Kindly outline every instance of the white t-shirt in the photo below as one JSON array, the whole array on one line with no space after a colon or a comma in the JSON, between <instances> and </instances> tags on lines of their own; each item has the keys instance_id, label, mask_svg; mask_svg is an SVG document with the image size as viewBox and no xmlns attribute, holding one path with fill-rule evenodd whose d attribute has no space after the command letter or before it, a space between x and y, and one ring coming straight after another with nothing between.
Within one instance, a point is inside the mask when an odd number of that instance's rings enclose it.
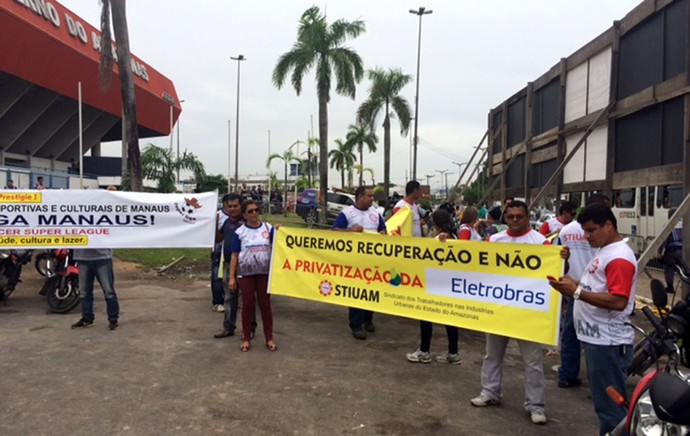
<instances>
[{"instance_id":1,"label":"white t-shirt","mask_svg":"<svg viewBox=\"0 0 690 436\"><path fill-rule=\"evenodd\" d=\"M232 253L239 253L238 258L238 276L247 276L264 274L268 274L269 270L271 253L271 233L273 226L267 223L263 223L257 228L248 227L246 224L239 227L235 232L232 247Z\"/></svg>"},{"instance_id":2,"label":"white t-shirt","mask_svg":"<svg viewBox=\"0 0 690 436\"><path fill-rule=\"evenodd\" d=\"M502 231L489 237L490 242L515 243L545 245L549 245L549 243L546 239L545 236L532 229L528 229L528 231L519 235L512 235L509 230Z\"/></svg>"},{"instance_id":3,"label":"white t-shirt","mask_svg":"<svg viewBox=\"0 0 690 436\"><path fill-rule=\"evenodd\" d=\"M360 209L353 205L351 205L344 209L336 218L336 220L333 225L333 228L348 229L359 225L364 229L369 231L378 232L385 229L385 224L381 216L373 206L365 210Z\"/></svg>"},{"instance_id":4,"label":"white t-shirt","mask_svg":"<svg viewBox=\"0 0 690 436\"><path fill-rule=\"evenodd\" d=\"M566 225L557 217L548 220L542 224L539 231L546 236L550 235L562 229Z\"/></svg>"},{"instance_id":5,"label":"white t-shirt","mask_svg":"<svg viewBox=\"0 0 690 436\"><path fill-rule=\"evenodd\" d=\"M599 345L623 345L632 344L634 340L634 329L628 325L629 317L634 305L637 271L637 263L634 253L625 241L619 241L600 248L596 250L594 256L588 264L580 281L580 286L584 292L605 293L624 296L629 300L623 311L610 310L596 307L581 300L575 300L573 316L578 339L583 342Z\"/></svg>"},{"instance_id":6,"label":"white t-shirt","mask_svg":"<svg viewBox=\"0 0 690 436\"><path fill-rule=\"evenodd\" d=\"M401 198L395 205L393 209L393 214L397 213L398 210L402 208L406 205L410 208L412 212L413 222L413 236L418 237L422 237L421 217L419 211L419 206L416 204L411 204Z\"/></svg>"},{"instance_id":7,"label":"white t-shirt","mask_svg":"<svg viewBox=\"0 0 690 436\"><path fill-rule=\"evenodd\" d=\"M583 276L586 267L595 254L595 249L591 247L579 222L573 221L562 228L556 241L557 245L568 247L570 252L569 261L570 268L568 274L572 277L578 280Z\"/></svg>"},{"instance_id":8,"label":"white t-shirt","mask_svg":"<svg viewBox=\"0 0 690 436\"><path fill-rule=\"evenodd\" d=\"M457 238L463 240L477 241L481 241L482 239L481 235L470 225L466 223L461 225Z\"/></svg>"}]
</instances>

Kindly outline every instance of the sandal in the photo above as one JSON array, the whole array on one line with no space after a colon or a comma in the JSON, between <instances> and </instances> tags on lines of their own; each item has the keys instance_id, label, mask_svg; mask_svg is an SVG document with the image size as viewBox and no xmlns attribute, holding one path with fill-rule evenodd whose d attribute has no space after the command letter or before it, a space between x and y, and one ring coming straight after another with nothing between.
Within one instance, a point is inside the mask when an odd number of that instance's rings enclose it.
<instances>
[{"instance_id":1,"label":"sandal","mask_svg":"<svg viewBox=\"0 0 690 436\"><path fill-rule=\"evenodd\" d=\"M277 346L274 341L271 340L266 343L266 346L269 351L273 352L277 351Z\"/></svg>"},{"instance_id":2,"label":"sandal","mask_svg":"<svg viewBox=\"0 0 690 436\"><path fill-rule=\"evenodd\" d=\"M248 341L243 341L240 347L240 351L244 352L248 352L250 348L250 342Z\"/></svg>"}]
</instances>

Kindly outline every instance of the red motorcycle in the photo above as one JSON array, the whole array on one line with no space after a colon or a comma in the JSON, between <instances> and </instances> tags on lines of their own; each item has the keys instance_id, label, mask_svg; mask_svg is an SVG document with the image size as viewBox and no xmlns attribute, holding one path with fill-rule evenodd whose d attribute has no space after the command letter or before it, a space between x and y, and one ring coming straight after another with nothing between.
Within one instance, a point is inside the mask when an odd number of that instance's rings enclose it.
<instances>
[{"instance_id":1,"label":"red motorcycle","mask_svg":"<svg viewBox=\"0 0 690 436\"><path fill-rule=\"evenodd\" d=\"M610 386L607 390L609 397L619 405L625 405L628 409L627 415L609 435L676 435L683 436L690 435L690 375L681 371L678 364L681 359L681 353L677 342L687 333L688 326L684 318L672 313L661 319L657 318L647 306L641 310L655 328L649 335L641 329L634 327L646 337L651 360L656 364L656 368L645 374L635 387L630 402L626 403L625 399ZM662 283L654 278L651 285L654 304L662 314L667 302L667 297ZM661 363L664 359L666 363L662 367Z\"/></svg>"},{"instance_id":2,"label":"red motorcycle","mask_svg":"<svg viewBox=\"0 0 690 436\"><path fill-rule=\"evenodd\" d=\"M55 261L54 268L48 268L46 272L46 281L40 292L41 295L46 295L50 311L57 313L68 313L80 303L79 279L79 269L76 263L72 258L72 252L68 249L58 249L54 251L54 257Z\"/></svg>"}]
</instances>

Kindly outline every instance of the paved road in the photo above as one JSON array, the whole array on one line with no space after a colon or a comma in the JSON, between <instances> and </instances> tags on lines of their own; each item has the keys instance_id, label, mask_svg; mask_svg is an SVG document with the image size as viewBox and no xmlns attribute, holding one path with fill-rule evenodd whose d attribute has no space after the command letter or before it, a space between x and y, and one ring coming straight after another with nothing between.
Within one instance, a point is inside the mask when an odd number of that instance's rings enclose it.
<instances>
[{"instance_id":1,"label":"paved road","mask_svg":"<svg viewBox=\"0 0 690 436\"><path fill-rule=\"evenodd\" d=\"M78 312L67 315L46 314L46 302L36 294L41 282L34 271L27 269L25 280L6 305L0 307L0 435L102 435L195 434L318 435L346 434L361 435L484 435L596 434L597 427L587 388L558 389L551 366L558 363L558 358L546 357L548 424L541 427L531 424L523 408L523 383L522 366L514 343L508 350L504 374L505 396L502 406L480 409L470 406L469 399L480 391L479 377L484 341L482 333L461 332L462 366L409 364L403 356L418 347L418 321L376 314L377 331L366 341L355 341L349 334L345 308L283 297L273 297L278 353L269 353L259 334L248 354L239 352L240 338L214 339L211 335L220 328L222 315L210 311L210 290L207 281L184 277L172 279L135 271L118 263L116 285L121 301L121 328L108 332L102 293L97 295L95 327L73 331L69 326L79 318ZM445 351L445 328L436 327L431 352Z\"/></svg>"}]
</instances>

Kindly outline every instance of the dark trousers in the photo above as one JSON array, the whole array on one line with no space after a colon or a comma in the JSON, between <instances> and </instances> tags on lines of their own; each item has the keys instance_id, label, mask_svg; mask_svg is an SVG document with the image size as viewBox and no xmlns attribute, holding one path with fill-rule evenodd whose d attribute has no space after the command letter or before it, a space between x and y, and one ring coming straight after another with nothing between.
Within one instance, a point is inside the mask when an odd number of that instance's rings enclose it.
<instances>
[{"instance_id":1,"label":"dark trousers","mask_svg":"<svg viewBox=\"0 0 690 436\"><path fill-rule=\"evenodd\" d=\"M348 308L349 323L350 327L353 331L361 330L363 324L373 324L373 312L368 310L361 309L355 308Z\"/></svg>"},{"instance_id":2,"label":"dark trousers","mask_svg":"<svg viewBox=\"0 0 690 436\"><path fill-rule=\"evenodd\" d=\"M433 323L426 321L420 321L421 344L420 349L423 352L429 352L430 350L431 341L433 330ZM445 326L448 338L448 354L458 354L458 328L453 326Z\"/></svg>"},{"instance_id":3,"label":"dark trousers","mask_svg":"<svg viewBox=\"0 0 690 436\"><path fill-rule=\"evenodd\" d=\"M221 257L221 253L214 251L211 258L212 262L211 278L211 282L212 302L213 305L224 304L224 297L223 280L217 276L219 276L220 263Z\"/></svg>"},{"instance_id":4,"label":"dark trousers","mask_svg":"<svg viewBox=\"0 0 690 436\"><path fill-rule=\"evenodd\" d=\"M670 248L665 251L662 260L664 264L664 273L666 284L668 288L673 288L674 274L676 270L675 266L678 259L682 257L682 249L678 248Z\"/></svg>"},{"instance_id":5,"label":"dark trousers","mask_svg":"<svg viewBox=\"0 0 690 436\"><path fill-rule=\"evenodd\" d=\"M572 383L579 379L580 368L581 364L581 345L575 330L573 316L574 300L570 297L567 301L566 312L561 339L561 365L558 372L558 380L565 383Z\"/></svg>"},{"instance_id":6,"label":"dark trousers","mask_svg":"<svg viewBox=\"0 0 690 436\"><path fill-rule=\"evenodd\" d=\"M272 311L270 301L270 296L267 292L268 278L267 274L244 276L239 279L239 285L241 290L242 304L241 314L242 316L242 327L243 331L242 336L242 341L250 341L254 316L255 301L257 300L261 315L264 334L266 342L273 340L273 324Z\"/></svg>"}]
</instances>

